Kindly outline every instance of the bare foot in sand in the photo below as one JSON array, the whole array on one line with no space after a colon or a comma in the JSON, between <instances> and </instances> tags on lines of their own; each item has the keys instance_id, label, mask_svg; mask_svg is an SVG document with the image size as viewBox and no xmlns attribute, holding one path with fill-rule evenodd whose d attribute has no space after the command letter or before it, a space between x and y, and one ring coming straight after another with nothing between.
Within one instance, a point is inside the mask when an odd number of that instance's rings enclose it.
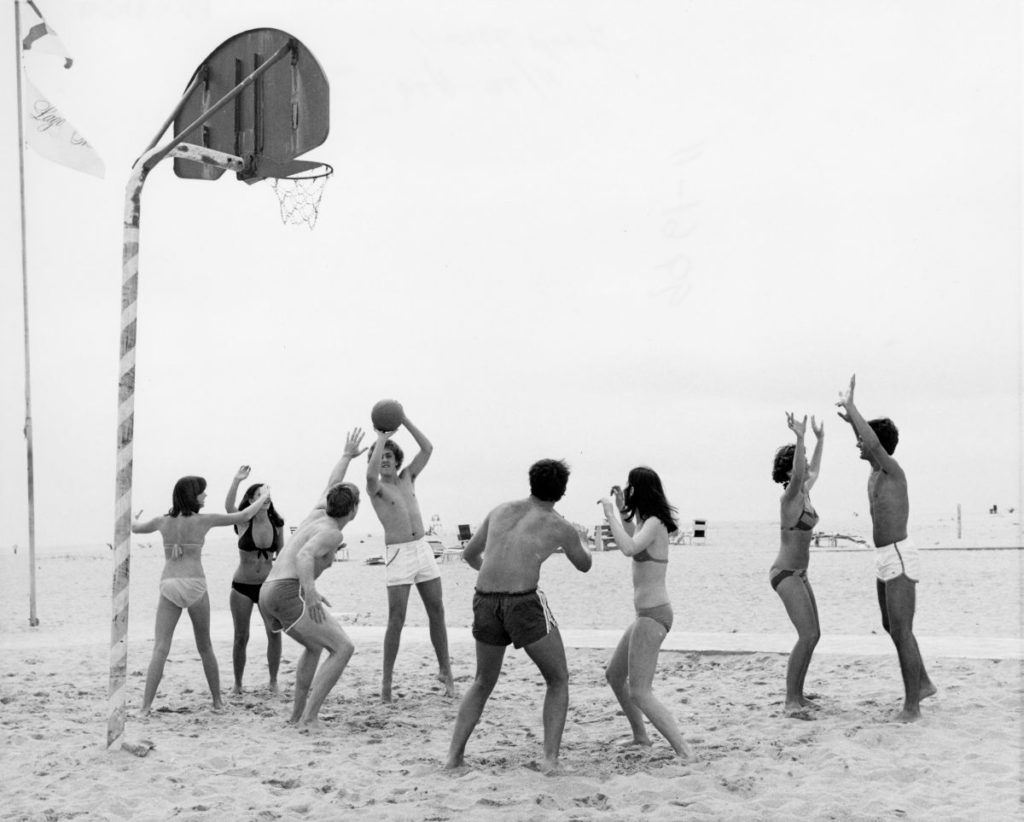
<instances>
[{"instance_id":1,"label":"bare foot in sand","mask_svg":"<svg viewBox=\"0 0 1024 822\"><path fill-rule=\"evenodd\" d=\"M231 691L231 695L241 695L243 691L242 692L242 687L240 683L236 683L233 687Z\"/></svg>"},{"instance_id":2,"label":"bare foot in sand","mask_svg":"<svg viewBox=\"0 0 1024 822\"><path fill-rule=\"evenodd\" d=\"M221 714L226 712L226 707L222 701L219 700L213 703L212 712L217 714Z\"/></svg>"},{"instance_id":3,"label":"bare foot in sand","mask_svg":"<svg viewBox=\"0 0 1024 822\"><path fill-rule=\"evenodd\" d=\"M916 708L912 709L904 708L896 718L897 721L906 723L916 721L920 718L920 711Z\"/></svg>"},{"instance_id":4,"label":"bare foot in sand","mask_svg":"<svg viewBox=\"0 0 1024 822\"><path fill-rule=\"evenodd\" d=\"M821 705L806 697L802 697L800 701L801 707L811 710L821 710Z\"/></svg>"},{"instance_id":5,"label":"bare foot in sand","mask_svg":"<svg viewBox=\"0 0 1024 822\"><path fill-rule=\"evenodd\" d=\"M806 708L802 705L798 705L794 707L787 705L784 711L784 716L788 718L810 721L815 719L810 709Z\"/></svg>"},{"instance_id":6,"label":"bare foot in sand","mask_svg":"<svg viewBox=\"0 0 1024 822\"><path fill-rule=\"evenodd\" d=\"M929 679L926 683L922 683L919 694L919 699L925 699L937 693L937 688Z\"/></svg>"},{"instance_id":7,"label":"bare foot in sand","mask_svg":"<svg viewBox=\"0 0 1024 822\"><path fill-rule=\"evenodd\" d=\"M450 670L448 671L440 671L437 676L437 680L444 686L446 697L453 698L457 697L457 693L453 677Z\"/></svg>"},{"instance_id":8,"label":"bare foot in sand","mask_svg":"<svg viewBox=\"0 0 1024 822\"><path fill-rule=\"evenodd\" d=\"M635 738L621 742L617 745L621 748L628 748L641 747L650 748L652 747L652 743L649 737L644 736L643 738Z\"/></svg>"},{"instance_id":9,"label":"bare foot in sand","mask_svg":"<svg viewBox=\"0 0 1024 822\"><path fill-rule=\"evenodd\" d=\"M381 701L385 703L391 703L393 700L391 687L390 683L382 684L381 695Z\"/></svg>"},{"instance_id":10,"label":"bare foot in sand","mask_svg":"<svg viewBox=\"0 0 1024 822\"><path fill-rule=\"evenodd\" d=\"M276 695L280 693L279 685L276 680L271 680L268 686L269 693Z\"/></svg>"}]
</instances>

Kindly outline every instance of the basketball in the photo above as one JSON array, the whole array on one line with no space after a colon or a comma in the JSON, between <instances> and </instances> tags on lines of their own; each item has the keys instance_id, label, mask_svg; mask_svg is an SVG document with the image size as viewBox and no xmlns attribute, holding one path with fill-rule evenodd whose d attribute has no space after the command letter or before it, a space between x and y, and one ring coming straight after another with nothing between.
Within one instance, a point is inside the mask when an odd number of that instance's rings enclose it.
<instances>
[{"instance_id":1,"label":"basketball","mask_svg":"<svg viewBox=\"0 0 1024 822\"><path fill-rule=\"evenodd\" d=\"M402 406L398 401L390 399L384 399L377 402L371 410L371 420L375 430L388 432L396 430L400 427L404 416L404 411Z\"/></svg>"}]
</instances>

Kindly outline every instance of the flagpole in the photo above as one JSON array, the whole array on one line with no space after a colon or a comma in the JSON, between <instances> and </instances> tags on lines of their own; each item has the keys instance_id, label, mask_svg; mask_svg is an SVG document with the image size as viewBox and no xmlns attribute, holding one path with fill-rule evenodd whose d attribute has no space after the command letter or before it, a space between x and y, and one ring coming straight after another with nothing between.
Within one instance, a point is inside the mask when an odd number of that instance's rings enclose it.
<instances>
[{"instance_id":1,"label":"flagpole","mask_svg":"<svg viewBox=\"0 0 1024 822\"><path fill-rule=\"evenodd\" d=\"M36 584L34 498L34 471L31 399L27 258L24 153L24 130L22 104L22 69L21 56L22 48L20 28L20 0L14 0L15 22L15 51L17 86L17 108L19 166L23 302L25 395L25 425L24 432L26 440L29 544L28 558L30 569L30 602L29 625L34 627L39 625L36 608Z\"/></svg>"}]
</instances>

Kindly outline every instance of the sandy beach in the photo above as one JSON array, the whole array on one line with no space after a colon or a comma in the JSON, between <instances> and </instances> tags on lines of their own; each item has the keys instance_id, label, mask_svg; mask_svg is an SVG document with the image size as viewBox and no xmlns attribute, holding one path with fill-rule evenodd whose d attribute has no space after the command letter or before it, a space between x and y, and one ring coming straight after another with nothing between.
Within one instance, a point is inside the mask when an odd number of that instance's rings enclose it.
<instances>
[{"instance_id":1,"label":"sandy beach","mask_svg":"<svg viewBox=\"0 0 1024 822\"><path fill-rule=\"evenodd\" d=\"M655 689L671 707L697 759L682 765L656 733L651 751L624 747L629 728L602 676L611 645L632 617L627 560L618 554L596 554L591 574L578 574L557 555L545 565L541 581L566 638L570 672L570 708L561 752L566 775L540 776L542 681L523 651L508 651L504 673L467 750L468 769L454 774L442 769L458 704L442 696L422 608L414 594L395 676L397 701L385 706L378 699L385 600L382 569L362 561L380 551L379 539L349 534L351 558L326 572L321 586L357 646L356 655L324 707L321 733L300 732L287 724L298 645L285 639L281 695L266 692L265 638L254 620L244 694L229 695L232 632L226 596L236 556L229 540L210 540L203 556L213 600L212 628L228 710L213 714L187 620L180 623L152 716L137 712L150 651L161 551L136 543L132 565L127 743L150 749L145 757L105 748L111 561L106 546L74 546L37 552L38 628L27 627L27 564L22 553L0 557L3 586L0 685L3 722L1 819L509 819L1014 819L1021 813L1022 670L1020 525L1002 517L958 541L943 523L915 533L925 552L916 631L938 695L923 704L921 721L908 726L893 722L903 690L894 650L878 625L869 550L814 551L810 572L821 610L823 636L806 684L822 705L814 721L787 720L781 714L786 653L796 637L766 579L773 548L770 523L721 523L704 544L675 547L669 574L677 620L661 658ZM460 562L445 562L442 569L454 669L460 691L470 684L475 666L469 603L475 573Z\"/></svg>"}]
</instances>

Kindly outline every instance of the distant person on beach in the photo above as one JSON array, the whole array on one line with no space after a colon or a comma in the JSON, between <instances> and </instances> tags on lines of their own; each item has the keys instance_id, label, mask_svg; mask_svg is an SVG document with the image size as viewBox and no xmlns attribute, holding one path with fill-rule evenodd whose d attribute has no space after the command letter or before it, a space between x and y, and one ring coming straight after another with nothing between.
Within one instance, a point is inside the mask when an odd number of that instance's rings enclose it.
<instances>
[{"instance_id":1,"label":"distant person on beach","mask_svg":"<svg viewBox=\"0 0 1024 822\"><path fill-rule=\"evenodd\" d=\"M245 524L234 526L238 536L239 564L233 576L229 600L234 628L233 654L234 694L242 694L242 680L246 662L252 610L254 605L258 606L261 585L267 577L284 541L284 520L277 512L269 495L255 516ZM268 621L263 618L267 639L267 658L269 670L269 689L274 693L279 692L277 679L281 658L282 641L280 633L273 631ZM251 468L243 464L232 479L225 501L226 512L233 513L237 511L236 501L239 484L249 476ZM264 486L256 482L246 490L241 501L241 508L247 507Z\"/></svg>"},{"instance_id":2,"label":"distant person on beach","mask_svg":"<svg viewBox=\"0 0 1024 822\"><path fill-rule=\"evenodd\" d=\"M796 443L780 447L775 454L772 475L773 482L782 484L784 489L780 499L781 542L779 551L769 571L769 582L781 599L798 634L798 640L790 655L787 670L784 712L786 716L804 719L812 718L807 711L819 707L804 695L804 682L814 649L820 637L820 627L815 597L808 576L810 543L819 518L810 500L809 494L819 474L824 438L824 426L811 417L811 426L816 438L816 444L809 466L806 457L804 440L808 418L798 422L793 414L786 412L787 426L796 434Z\"/></svg>"},{"instance_id":3,"label":"distant person on beach","mask_svg":"<svg viewBox=\"0 0 1024 822\"><path fill-rule=\"evenodd\" d=\"M876 588L883 626L895 643L905 688L905 703L898 720L911 721L920 718L919 700L935 694L936 689L926 672L913 630L916 596L916 585L920 578L919 554L908 534L909 501L906 475L901 467L891 456L897 446L899 435L895 424L886 417L866 422L854 404L855 374L847 391L839 393L839 416L850 424L856 436L861 459L869 462L871 469L868 485L868 494L876 554Z\"/></svg>"},{"instance_id":4,"label":"distant person on beach","mask_svg":"<svg viewBox=\"0 0 1024 822\"><path fill-rule=\"evenodd\" d=\"M636 467L629 472L625 491L614 485L609 496L601 500L605 517L620 551L632 559L631 566L636 617L619 642L606 669L606 677L631 727L634 744L648 747L652 744L644 725L645 715L681 758L689 759L691 754L671 713L653 694L652 685L661 646L673 623L673 611L666 584L670 534L678 531L674 508L668 503L659 475L648 467Z\"/></svg>"},{"instance_id":5,"label":"distant person on beach","mask_svg":"<svg viewBox=\"0 0 1024 822\"><path fill-rule=\"evenodd\" d=\"M524 649L543 675L547 688L543 711L545 773L557 770L560 745L568 708L568 670L562 638L542 592L538 588L540 565L560 547L575 567L586 573L593 563L575 528L553 509L564 494L570 470L564 462L545 458L529 469L530 497L500 505L491 511L463 551L465 561L479 571L473 603L473 635L476 641L477 673L459 708L446 767L455 768L464 764L465 746L498 679L508 644Z\"/></svg>"},{"instance_id":6,"label":"distant person on beach","mask_svg":"<svg viewBox=\"0 0 1024 822\"><path fill-rule=\"evenodd\" d=\"M415 585L424 605L429 624L429 632L439 666L438 676L448 697L456 696L449 654L440 571L431 548L425 538L425 531L414 485L432 455L432 443L402 412L402 424L413 437L420 449L403 470L403 450L390 437L395 433L380 431L368 457L366 489L377 516L385 531L385 574L389 616L384 640L381 700L391 702L393 673L405 621L410 589Z\"/></svg>"},{"instance_id":7,"label":"distant person on beach","mask_svg":"<svg viewBox=\"0 0 1024 822\"><path fill-rule=\"evenodd\" d=\"M343 482L350 462L366 450L359 447L364 433L358 427L348 434L342 456L331 472L326 488L315 506L286 543L261 588L259 606L274 631L286 633L304 648L297 665L293 711L289 722L317 728L319 711L326 697L339 679L354 651L354 646L338 620L324 609L331 605L316 589L315 580L333 564L337 552L343 545L342 529L357 515L360 491L354 484ZM318 664L325 649L328 655L323 664Z\"/></svg>"},{"instance_id":8,"label":"distant person on beach","mask_svg":"<svg viewBox=\"0 0 1024 822\"><path fill-rule=\"evenodd\" d=\"M183 610L187 610L191 619L197 647L216 710L223 709L219 679L219 671L210 636L210 603L201 555L207 532L214 527L239 524L252 519L269 497L269 488L265 486L246 508L233 514L199 514L206 500L206 480L197 476L186 476L177 481L173 489L171 510L166 514L144 522L139 521L140 511L132 525L132 533L150 533L159 531L164 541L165 562L160 583L160 597L156 613L153 655L148 669L142 707L142 714L149 714L161 679L177 623Z\"/></svg>"}]
</instances>

